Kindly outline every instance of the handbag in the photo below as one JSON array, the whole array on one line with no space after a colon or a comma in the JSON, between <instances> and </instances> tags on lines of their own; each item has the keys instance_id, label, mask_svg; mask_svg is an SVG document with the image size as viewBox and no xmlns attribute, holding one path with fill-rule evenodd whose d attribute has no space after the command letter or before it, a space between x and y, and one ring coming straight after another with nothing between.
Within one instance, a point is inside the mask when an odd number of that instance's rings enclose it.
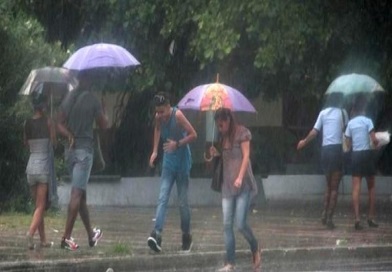
<instances>
[{"instance_id":1,"label":"handbag","mask_svg":"<svg viewBox=\"0 0 392 272\"><path fill-rule=\"evenodd\" d=\"M93 146L94 150L93 159L93 163L92 167L91 172L94 173L100 172L104 170L106 165L102 152L100 142L99 132L98 131L94 131L94 141Z\"/></svg>"},{"instance_id":2,"label":"handbag","mask_svg":"<svg viewBox=\"0 0 392 272\"><path fill-rule=\"evenodd\" d=\"M212 190L217 192L221 192L223 180L223 164L221 156L216 156L215 158L214 156L213 169L213 174L211 182L211 188Z\"/></svg>"}]
</instances>

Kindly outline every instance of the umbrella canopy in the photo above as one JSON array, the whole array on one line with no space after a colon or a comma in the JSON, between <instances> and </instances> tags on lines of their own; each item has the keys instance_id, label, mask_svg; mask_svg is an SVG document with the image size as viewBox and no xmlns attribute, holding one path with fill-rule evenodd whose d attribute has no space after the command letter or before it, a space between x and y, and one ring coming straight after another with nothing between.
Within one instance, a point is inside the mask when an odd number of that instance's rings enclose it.
<instances>
[{"instance_id":1,"label":"umbrella canopy","mask_svg":"<svg viewBox=\"0 0 392 272\"><path fill-rule=\"evenodd\" d=\"M350 95L360 93L367 93L384 92L384 90L378 82L371 77L366 75L351 73L353 74L343 75L335 79L329 86L326 92L326 95L333 93L341 93L347 96Z\"/></svg>"},{"instance_id":2,"label":"umbrella canopy","mask_svg":"<svg viewBox=\"0 0 392 272\"><path fill-rule=\"evenodd\" d=\"M237 112L252 112L256 113L256 110L246 97L239 91L229 86L219 83L213 83L198 86L194 88L190 91L182 98L178 104L178 107L185 110L190 109L190 110L207 111L214 111L220 108L225 107Z\"/></svg>"},{"instance_id":3,"label":"umbrella canopy","mask_svg":"<svg viewBox=\"0 0 392 272\"><path fill-rule=\"evenodd\" d=\"M35 92L42 92L46 97L50 98L50 114L53 118L53 108L55 103L60 101L69 91L71 91L77 87L78 83L77 79L74 76L68 69L57 67L52 67L48 67L40 68L31 71L27 79L18 93L24 95L29 95Z\"/></svg>"},{"instance_id":4,"label":"umbrella canopy","mask_svg":"<svg viewBox=\"0 0 392 272\"><path fill-rule=\"evenodd\" d=\"M140 64L138 60L133 56L124 48L115 44L101 43L91 45L87 46L81 48L71 55L69 59L64 63L63 67L74 70L83 70L104 67L120 67L135 66Z\"/></svg>"},{"instance_id":5,"label":"umbrella canopy","mask_svg":"<svg viewBox=\"0 0 392 272\"><path fill-rule=\"evenodd\" d=\"M19 92L19 94L28 95L32 93L35 89L44 87L45 90L53 90L55 96L57 92L61 92L63 96L63 93L75 89L78 84L77 79L67 69L58 67L45 67L37 69L31 71L28 77Z\"/></svg>"},{"instance_id":6,"label":"umbrella canopy","mask_svg":"<svg viewBox=\"0 0 392 272\"><path fill-rule=\"evenodd\" d=\"M214 112L222 107L230 109L237 114L239 113L247 115L255 115L256 111L255 109L248 99L239 91L229 86L219 83L212 83L210 84L200 85L191 90L179 101L178 106L181 110L189 110L192 112L201 112L205 113L205 128L206 142L211 142L211 147L216 140L216 137L214 119ZM209 161L213 158L208 158L204 151L204 160Z\"/></svg>"}]
</instances>

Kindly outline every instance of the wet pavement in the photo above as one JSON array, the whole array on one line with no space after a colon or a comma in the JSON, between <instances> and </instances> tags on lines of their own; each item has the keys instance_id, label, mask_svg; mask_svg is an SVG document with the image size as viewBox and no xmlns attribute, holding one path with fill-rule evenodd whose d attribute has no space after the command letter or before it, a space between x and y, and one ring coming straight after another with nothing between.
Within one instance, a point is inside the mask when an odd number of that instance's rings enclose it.
<instances>
[{"instance_id":1,"label":"wet pavement","mask_svg":"<svg viewBox=\"0 0 392 272\"><path fill-rule=\"evenodd\" d=\"M73 237L80 246L79 251L71 252L60 249L59 244L65 221L65 209L61 210L58 215L47 216L46 223L48 240L56 242L53 248L27 250L25 236L29 220L18 221L10 227L4 227L0 220L0 271L106 271L110 267L114 272L123 271L214 271L222 266L224 255L223 231L221 209L217 207L192 207L192 231L194 243L190 253L181 252L181 237L178 208L169 208L162 242L163 252L157 255L148 249L146 241L153 226L155 207L89 207L92 223L98 225L104 232L103 238L95 248L88 248L86 233L79 217L74 228ZM392 203L389 198L377 202L377 219L380 224L379 228L370 228L365 225L367 216L363 217L364 231L354 231L350 201L340 201L335 218L336 230L327 230L320 222L321 204L315 201L290 202L286 201L270 202L262 207L258 207L249 213L249 223L260 242L263 256L262 271L365 271L369 270L392 271ZM237 231L236 235L237 261L237 271L251 271L251 255L246 242ZM365 202L362 209L365 211Z\"/></svg>"}]
</instances>

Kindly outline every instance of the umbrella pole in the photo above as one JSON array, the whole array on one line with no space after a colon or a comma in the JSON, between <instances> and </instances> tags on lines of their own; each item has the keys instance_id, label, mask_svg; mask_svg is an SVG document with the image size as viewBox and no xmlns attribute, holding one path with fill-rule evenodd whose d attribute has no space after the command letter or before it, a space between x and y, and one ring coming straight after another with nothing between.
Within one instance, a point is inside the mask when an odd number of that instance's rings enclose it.
<instances>
[{"instance_id":1,"label":"umbrella pole","mask_svg":"<svg viewBox=\"0 0 392 272\"><path fill-rule=\"evenodd\" d=\"M53 118L53 92L51 89L50 102L50 117L52 121Z\"/></svg>"},{"instance_id":2,"label":"umbrella pole","mask_svg":"<svg viewBox=\"0 0 392 272\"><path fill-rule=\"evenodd\" d=\"M215 130L215 125L213 122L213 126L212 135L210 148L214 146ZM209 162L213 160L213 156L207 157L206 152L204 152L204 157L205 161L208 161Z\"/></svg>"},{"instance_id":3,"label":"umbrella pole","mask_svg":"<svg viewBox=\"0 0 392 272\"><path fill-rule=\"evenodd\" d=\"M215 134L215 124L213 123L212 137L211 146L212 148L214 146Z\"/></svg>"}]
</instances>

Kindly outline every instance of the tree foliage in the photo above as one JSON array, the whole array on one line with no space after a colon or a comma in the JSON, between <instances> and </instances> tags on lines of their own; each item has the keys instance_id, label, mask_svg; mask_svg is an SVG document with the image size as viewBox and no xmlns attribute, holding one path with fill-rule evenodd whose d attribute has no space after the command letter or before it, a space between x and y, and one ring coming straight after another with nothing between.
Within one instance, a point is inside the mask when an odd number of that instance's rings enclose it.
<instances>
[{"instance_id":1,"label":"tree foliage","mask_svg":"<svg viewBox=\"0 0 392 272\"><path fill-rule=\"evenodd\" d=\"M392 29L392 2L384 0L357 0L351 1L327 0L250 0L241 2L232 0L92 0L76 1L7 0L2 2L2 25L13 28L12 32L3 30L0 35L5 35L3 46L21 48L16 52L4 51L20 64L20 68L7 71L5 67L16 64L7 62L0 63L1 78L8 91L19 85L28 70L38 64L47 65L51 63L62 64L48 56L62 56L57 40L69 54L79 47L96 42L109 42L123 45L143 64L128 75L126 89L130 94L130 100L116 137L122 140L114 152L117 156L116 163L121 164L120 169L140 167L125 165L141 163L137 158L142 150L135 154L132 148L144 146L148 154L150 146L144 143L151 135L151 117L149 107L146 103L154 92L160 90L168 91L174 96L174 102L194 86L215 80L218 73L222 82L237 88L250 98L263 95L265 99L283 99L283 125L288 128L307 127L313 123L328 84L341 73L366 73L377 79L386 90L391 89L392 63L392 41L389 37ZM42 45L42 35L52 44L48 47ZM12 104L16 96L7 95L7 104ZM140 137L134 137L132 128L141 133ZM47 49L51 54L42 54ZM126 160L121 160L127 152Z\"/></svg>"},{"instance_id":2,"label":"tree foliage","mask_svg":"<svg viewBox=\"0 0 392 272\"><path fill-rule=\"evenodd\" d=\"M24 172L26 160L26 151L23 145L22 136L23 121L30 112L26 104L22 105L17 103L19 90L31 69L49 65L54 65L58 64L58 59L65 55L61 52L59 44L54 44L50 45L45 42L43 37L44 29L35 19L21 12L15 2L6 0L0 3L0 37L1 41L0 46L0 154L0 213L4 207L6 200L10 200L18 208L23 208L27 203L27 198L28 194L27 185L24 179Z\"/></svg>"}]
</instances>

